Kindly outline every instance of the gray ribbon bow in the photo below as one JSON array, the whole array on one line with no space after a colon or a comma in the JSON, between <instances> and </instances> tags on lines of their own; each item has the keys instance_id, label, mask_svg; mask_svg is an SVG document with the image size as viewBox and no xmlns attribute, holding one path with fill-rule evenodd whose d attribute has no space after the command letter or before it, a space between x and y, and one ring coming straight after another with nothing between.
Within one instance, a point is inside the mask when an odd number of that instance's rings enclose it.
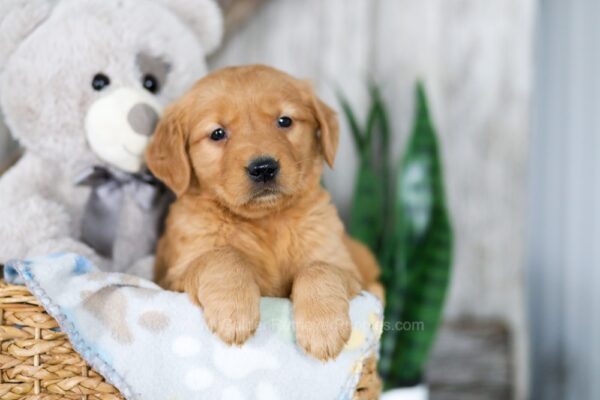
<instances>
[{"instance_id":1,"label":"gray ribbon bow","mask_svg":"<svg viewBox=\"0 0 600 400\"><path fill-rule=\"evenodd\" d=\"M101 255L108 258L112 258L114 241L116 237L125 194L131 196L139 208L155 217L160 213L164 213L164 201L160 201L164 195L169 195L168 189L149 172L134 174L108 167L94 166L85 170L76 180L76 185L87 186L92 188L86 204L82 221L82 240L93 248ZM156 229L160 229L160 224L157 224ZM161 220L160 216L154 220Z\"/></svg>"}]
</instances>

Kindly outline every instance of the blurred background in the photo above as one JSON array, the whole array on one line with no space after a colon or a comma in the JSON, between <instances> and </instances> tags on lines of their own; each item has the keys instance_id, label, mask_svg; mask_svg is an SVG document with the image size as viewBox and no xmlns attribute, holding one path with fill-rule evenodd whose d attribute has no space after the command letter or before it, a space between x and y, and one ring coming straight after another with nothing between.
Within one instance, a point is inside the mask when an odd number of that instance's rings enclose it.
<instances>
[{"instance_id":1,"label":"blurred background","mask_svg":"<svg viewBox=\"0 0 600 400\"><path fill-rule=\"evenodd\" d=\"M393 135L392 150L397 159L405 143L412 119L415 81L421 78L427 90L433 119L438 131L446 182L447 199L456 238L451 283L444 314L444 325L438 335L426 376L433 399L600 399L600 336L600 213L595 205L600 201L599 104L600 88L600 2L593 0L221 0L227 15L227 41L210 62L212 69L232 64L265 63L313 81L323 99L339 111L338 91L343 92L362 121L367 116L369 100L368 83L377 81L388 110ZM326 183L344 217L348 218L356 167L356 156L344 118L336 170L327 172ZM7 130L0 125L0 169L14 157L16 146L10 142Z\"/></svg>"}]
</instances>

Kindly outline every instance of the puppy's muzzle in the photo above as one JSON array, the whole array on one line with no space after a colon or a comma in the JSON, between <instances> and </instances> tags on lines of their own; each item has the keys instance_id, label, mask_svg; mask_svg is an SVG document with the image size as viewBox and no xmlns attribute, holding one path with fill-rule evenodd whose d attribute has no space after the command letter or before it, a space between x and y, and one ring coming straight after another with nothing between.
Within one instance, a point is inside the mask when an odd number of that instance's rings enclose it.
<instances>
[{"instance_id":1,"label":"puppy's muzzle","mask_svg":"<svg viewBox=\"0 0 600 400\"><path fill-rule=\"evenodd\" d=\"M267 183L275 180L280 170L280 166L278 161L271 157L261 157L254 160L248 165L247 169L247 173L251 180L257 183Z\"/></svg>"}]
</instances>

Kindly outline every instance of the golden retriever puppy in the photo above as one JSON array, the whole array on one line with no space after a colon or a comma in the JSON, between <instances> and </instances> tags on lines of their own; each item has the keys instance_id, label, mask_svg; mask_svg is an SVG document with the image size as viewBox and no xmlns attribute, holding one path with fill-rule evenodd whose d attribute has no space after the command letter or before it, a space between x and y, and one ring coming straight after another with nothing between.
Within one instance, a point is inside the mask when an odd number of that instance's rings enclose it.
<instances>
[{"instance_id":1,"label":"golden retriever puppy","mask_svg":"<svg viewBox=\"0 0 600 400\"><path fill-rule=\"evenodd\" d=\"M315 96L309 84L269 67L256 65L221 69L200 80L186 95L167 110L146 153L148 167L175 192L178 198L170 209L164 233L157 248L156 277L159 284L168 289L187 292L203 309L208 327L228 344L243 344L255 331L259 323L259 296L288 297L292 298L297 342L308 353L323 361L339 355L350 335L349 300L362 289L374 287L379 273L375 259L366 247L348 238L328 193L319 185L324 162L333 166L339 135L338 124L334 111Z\"/></svg>"}]
</instances>

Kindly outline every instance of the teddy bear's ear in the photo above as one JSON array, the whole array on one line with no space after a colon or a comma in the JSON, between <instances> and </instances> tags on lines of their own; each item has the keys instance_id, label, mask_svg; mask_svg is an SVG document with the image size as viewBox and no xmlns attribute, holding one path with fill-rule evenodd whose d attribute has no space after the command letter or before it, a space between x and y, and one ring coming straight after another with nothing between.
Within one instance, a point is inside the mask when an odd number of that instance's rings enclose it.
<instances>
[{"instance_id":1,"label":"teddy bear's ear","mask_svg":"<svg viewBox=\"0 0 600 400\"><path fill-rule=\"evenodd\" d=\"M223 16L221 11L215 0L158 0L177 15L196 34L208 55L213 52L220 45L223 34Z\"/></svg>"},{"instance_id":2,"label":"teddy bear's ear","mask_svg":"<svg viewBox=\"0 0 600 400\"><path fill-rule=\"evenodd\" d=\"M53 2L52 0L0 0L0 71L2 70L7 61L10 56L18 47L51 13Z\"/></svg>"}]
</instances>

